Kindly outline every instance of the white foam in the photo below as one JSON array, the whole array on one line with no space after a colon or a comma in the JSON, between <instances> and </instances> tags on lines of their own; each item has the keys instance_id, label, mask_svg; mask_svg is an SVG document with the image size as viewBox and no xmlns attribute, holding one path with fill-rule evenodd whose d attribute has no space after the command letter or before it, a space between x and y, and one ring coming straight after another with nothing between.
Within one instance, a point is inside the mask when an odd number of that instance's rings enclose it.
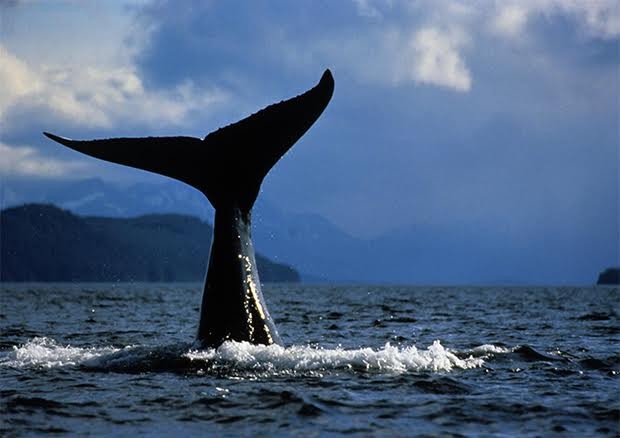
<instances>
[{"instance_id":1,"label":"white foam","mask_svg":"<svg viewBox=\"0 0 620 438\"><path fill-rule=\"evenodd\" d=\"M119 349L111 347L95 348L84 348L58 345L54 340L44 337L37 337L19 347L13 347L13 351L0 358L0 366L21 368L24 367L42 367L47 368L69 366L74 366L99 357L101 356L119 351Z\"/></svg>"},{"instance_id":2,"label":"white foam","mask_svg":"<svg viewBox=\"0 0 620 438\"><path fill-rule=\"evenodd\" d=\"M395 373L414 371L450 371L455 368L466 369L483 365L483 360L471 357L462 360L444 348L439 341L435 342L425 350L418 350L415 346L400 348L387 344L383 348L376 350L366 348L346 350L341 348L327 349L305 346L293 346L286 348L277 345L265 346L252 345L246 342L226 342L216 350L212 349L188 352L186 356L193 360L204 360L235 364L235 367L268 371L288 370L295 371L324 371L342 369L348 369Z\"/></svg>"},{"instance_id":3,"label":"white foam","mask_svg":"<svg viewBox=\"0 0 620 438\"><path fill-rule=\"evenodd\" d=\"M513 352L515 348L510 348L498 346L491 344L486 344L473 348L470 350L472 353L483 354L501 354Z\"/></svg>"},{"instance_id":4,"label":"white foam","mask_svg":"<svg viewBox=\"0 0 620 438\"><path fill-rule=\"evenodd\" d=\"M382 373L397 373L423 371L446 372L455 369L467 369L481 366L484 362L482 358L470 356L462 359L443 347L438 340L425 349L419 351L415 346L398 347L387 344L382 348L377 349L367 348L351 349L335 348L331 349L309 346L297 346L283 347L276 345L264 346L232 341L225 343L217 349L193 350L186 347L160 348L159 352L168 358L190 360L192 366L219 367L231 367L236 370L266 373L326 372L340 370L368 371ZM86 348L59 345L54 340L47 338L35 338L30 341L0 356L0 367L39 367L50 368L82 365L113 369L121 365L130 367L147 364L154 359L150 348L129 346L122 349L112 347Z\"/></svg>"}]
</instances>

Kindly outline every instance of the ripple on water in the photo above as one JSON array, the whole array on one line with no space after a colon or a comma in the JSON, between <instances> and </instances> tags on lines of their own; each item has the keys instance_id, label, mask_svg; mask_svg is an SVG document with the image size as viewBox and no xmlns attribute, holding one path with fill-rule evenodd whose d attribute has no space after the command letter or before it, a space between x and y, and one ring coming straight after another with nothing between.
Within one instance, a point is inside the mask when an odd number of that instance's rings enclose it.
<instances>
[{"instance_id":1,"label":"ripple on water","mask_svg":"<svg viewBox=\"0 0 620 438\"><path fill-rule=\"evenodd\" d=\"M270 308L289 347L263 347L231 342L217 349L197 350L187 341L193 339L202 286L152 285L48 285L13 286L3 295L0 346L0 435L63 432L74 435L179 435L212 435L251 434L398 436L502 435L509 431L535 436L563 432L570 436L617 436L620 411L616 389L620 360L617 349L619 290L587 288L479 288L265 286Z\"/></svg>"}]
</instances>

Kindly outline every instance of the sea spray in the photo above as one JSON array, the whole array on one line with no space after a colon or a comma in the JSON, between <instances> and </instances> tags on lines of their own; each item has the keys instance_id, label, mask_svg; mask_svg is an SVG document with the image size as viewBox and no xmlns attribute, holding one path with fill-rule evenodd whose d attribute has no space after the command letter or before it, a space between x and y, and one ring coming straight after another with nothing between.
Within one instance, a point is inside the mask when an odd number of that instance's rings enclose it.
<instances>
[{"instance_id":1,"label":"sea spray","mask_svg":"<svg viewBox=\"0 0 620 438\"><path fill-rule=\"evenodd\" d=\"M185 344L156 347L132 346L117 348L109 346L84 348L60 344L49 338L35 338L3 355L0 359L0 367L28 368L33 367L49 368L75 366L105 370L160 370L168 365L171 371L180 371L208 367L226 367L239 371L267 373L322 371L324 372L346 370L357 372L389 373L422 372L447 372L457 369L468 369L483 366L483 358L470 356L462 359L447 349L437 340L425 349L419 349L415 346L396 347L387 342L382 348L376 349L368 347L351 349L293 345L289 347L255 345L245 342L226 342L216 349L195 350Z\"/></svg>"}]
</instances>

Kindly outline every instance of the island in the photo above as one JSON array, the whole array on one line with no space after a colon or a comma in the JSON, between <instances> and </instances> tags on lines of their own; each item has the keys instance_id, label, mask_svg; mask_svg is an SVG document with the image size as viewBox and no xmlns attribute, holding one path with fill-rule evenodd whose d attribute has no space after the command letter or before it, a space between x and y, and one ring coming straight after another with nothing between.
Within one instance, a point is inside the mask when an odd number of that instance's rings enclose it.
<instances>
[{"instance_id":1,"label":"island","mask_svg":"<svg viewBox=\"0 0 620 438\"><path fill-rule=\"evenodd\" d=\"M612 267L606 269L602 272L599 275L597 283L599 285L620 285L620 267Z\"/></svg>"},{"instance_id":2,"label":"island","mask_svg":"<svg viewBox=\"0 0 620 438\"><path fill-rule=\"evenodd\" d=\"M213 232L211 224L191 216L172 214L154 214L131 218L83 217L49 204L29 204L2 210L0 214L0 282L120 282L133 281L158 282L203 281ZM257 264L262 282L299 282L300 274L290 266L272 261L257 253Z\"/></svg>"}]
</instances>

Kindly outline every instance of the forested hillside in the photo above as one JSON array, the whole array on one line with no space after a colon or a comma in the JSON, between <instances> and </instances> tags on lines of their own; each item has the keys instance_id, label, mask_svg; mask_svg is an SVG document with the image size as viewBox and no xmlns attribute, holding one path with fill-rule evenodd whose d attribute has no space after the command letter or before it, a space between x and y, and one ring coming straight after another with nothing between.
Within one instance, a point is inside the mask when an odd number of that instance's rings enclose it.
<instances>
[{"instance_id":1,"label":"forested hillside","mask_svg":"<svg viewBox=\"0 0 620 438\"><path fill-rule=\"evenodd\" d=\"M212 225L193 217L173 214L140 216L135 218L80 217L51 205L30 204L2 210L0 220L0 280L5 281L202 281L205 275L212 235ZM299 274L290 266L273 262L257 254L257 262L262 282L299 281Z\"/></svg>"}]
</instances>

